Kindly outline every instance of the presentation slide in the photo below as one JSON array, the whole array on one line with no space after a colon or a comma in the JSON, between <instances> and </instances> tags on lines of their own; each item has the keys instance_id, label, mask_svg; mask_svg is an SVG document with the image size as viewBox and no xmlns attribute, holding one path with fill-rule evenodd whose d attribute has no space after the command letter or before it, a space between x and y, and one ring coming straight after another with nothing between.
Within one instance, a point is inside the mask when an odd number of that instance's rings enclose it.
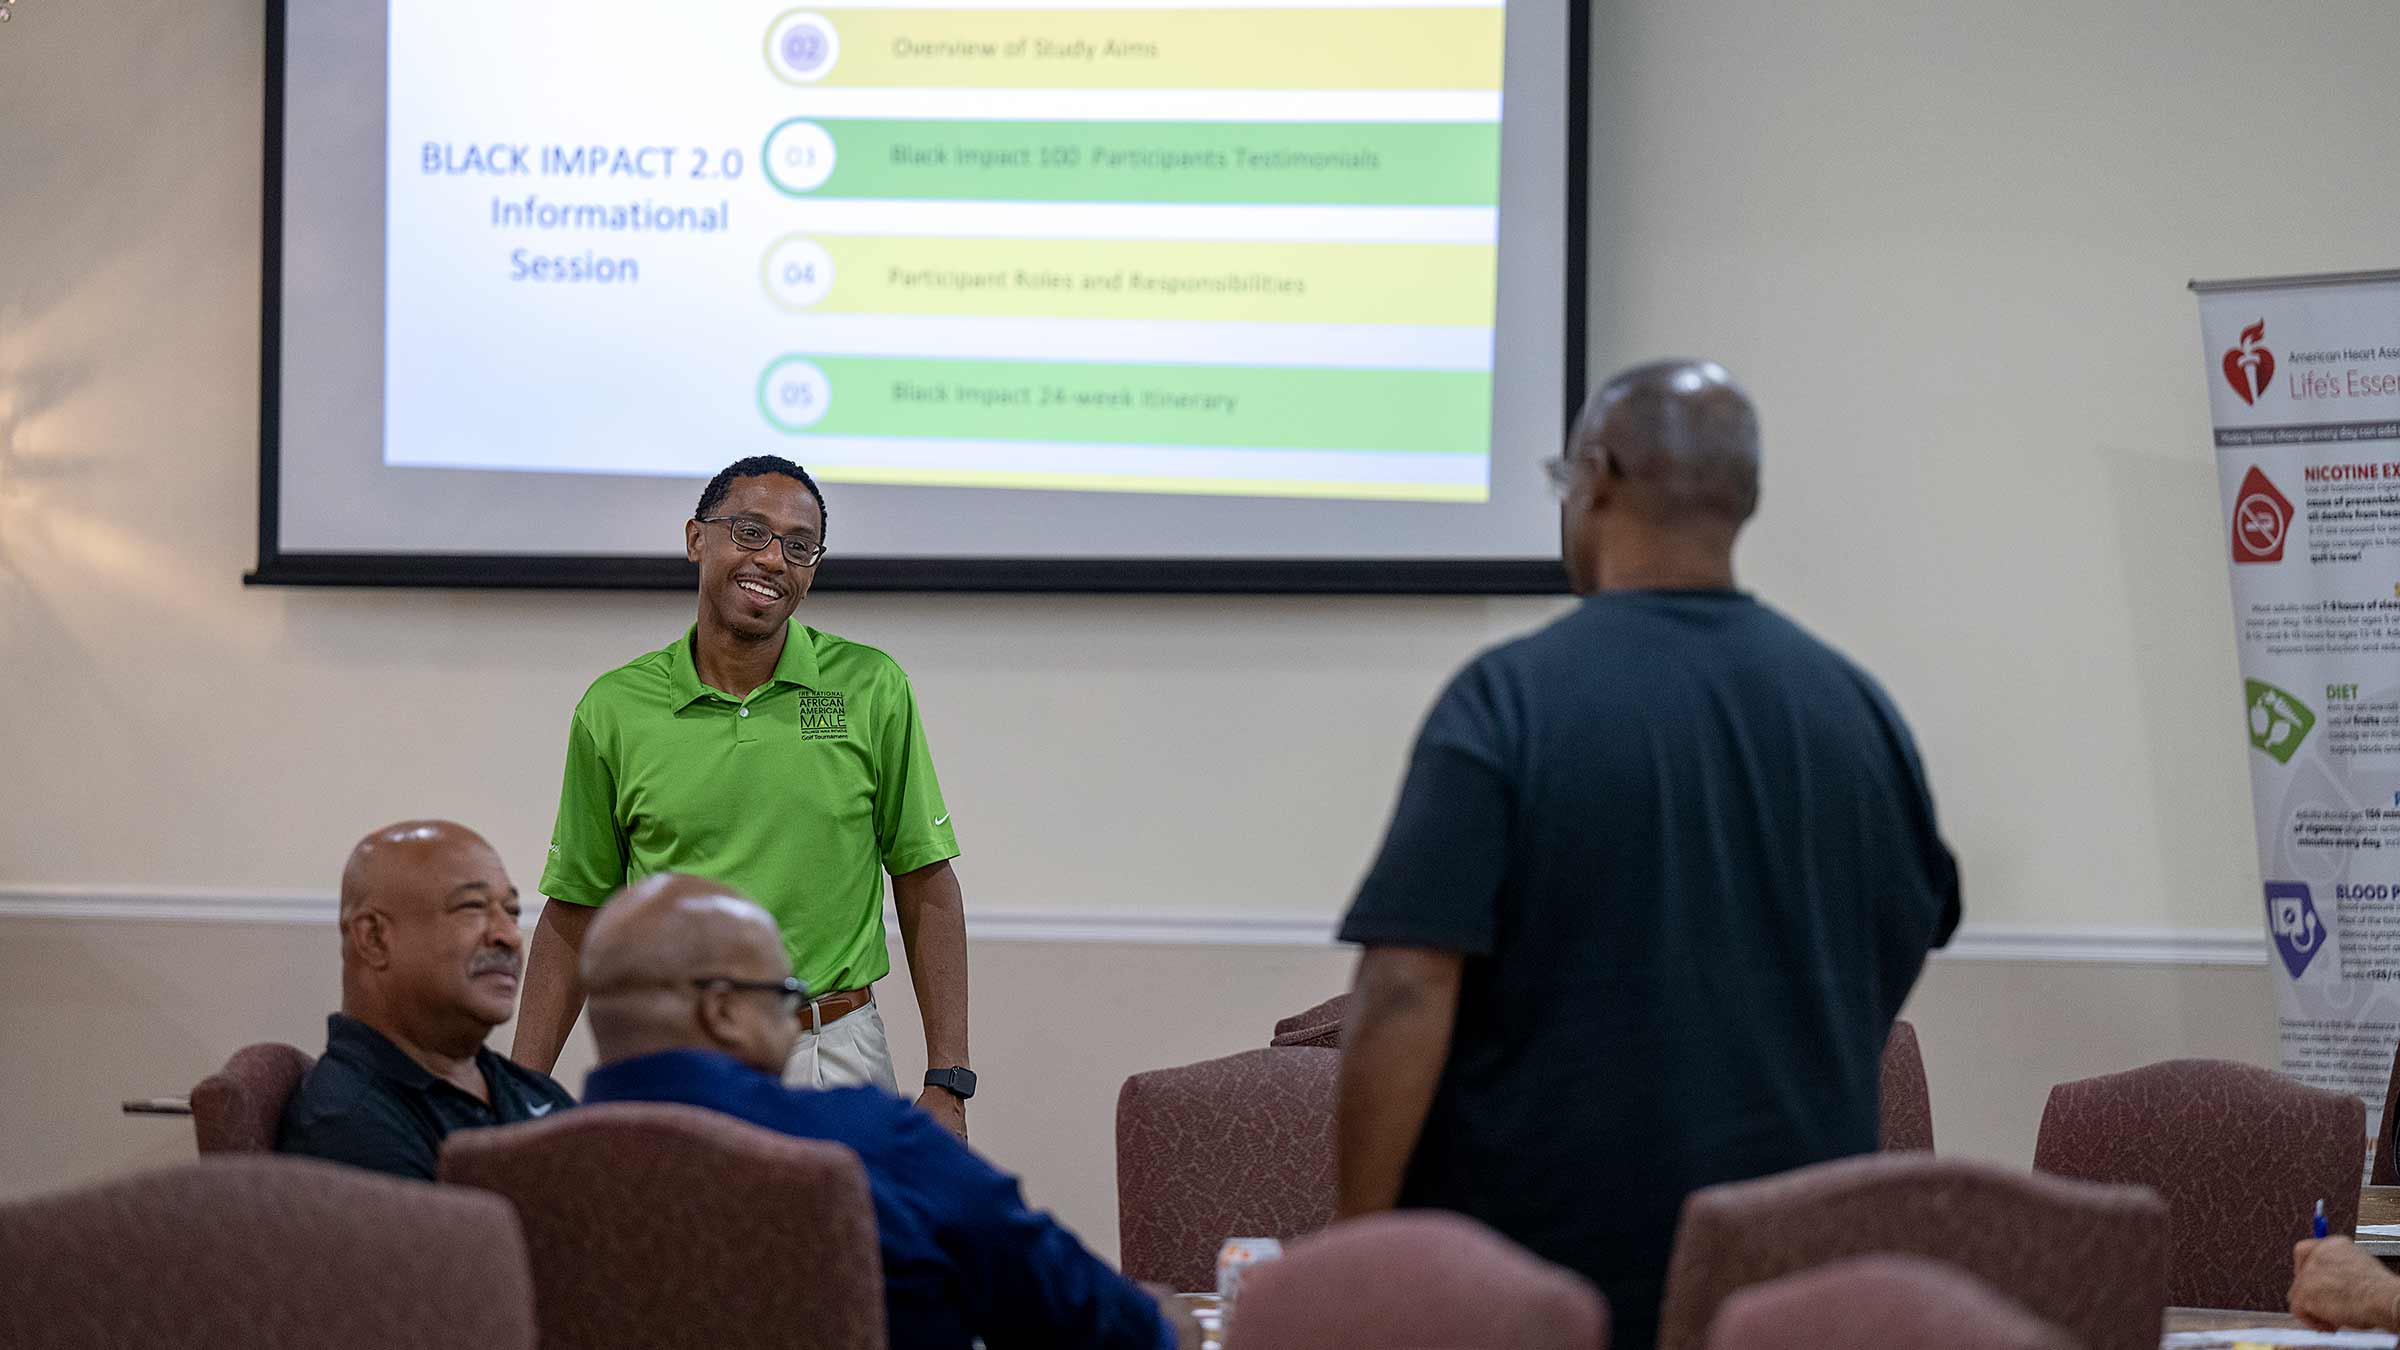
<instances>
[{"instance_id":1,"label":"presentation slide","mask_svg":"<svg viewBox=\"0 0 2400 1350\"><path fill-rule=\"evenodd\" d=\"M1318 2L1304 8L810 8L750 23L742 5L687 6L671 21L554 23L533 6L394 7L390 32L385 458L389 465L685 475L714 471L725 444L774 438L828 482L1470 501L1487 497L1504 8ZM520 52L539 48L554 66L652 73L634 110L610 81L558 85L519 79Z\"/></svg>"},{"instance_id":2,"label":"presentation slide","mask_svg":"<svg viewBox=\"0 0 2400 1350\"><path fill-rule=\"evenodd\" d=\"M1556 525L1534 465L1557 448L1565 406L1565 0L1089 0L640 5L627 0L492 0L473 6L288 0L284 14L280 346L268 475L281 555L653 555L669 551L700 480L742 454L792 457L833 490L832 551L887 558L1510 559L1548 554Z\"/></svg>"}]
</instances>

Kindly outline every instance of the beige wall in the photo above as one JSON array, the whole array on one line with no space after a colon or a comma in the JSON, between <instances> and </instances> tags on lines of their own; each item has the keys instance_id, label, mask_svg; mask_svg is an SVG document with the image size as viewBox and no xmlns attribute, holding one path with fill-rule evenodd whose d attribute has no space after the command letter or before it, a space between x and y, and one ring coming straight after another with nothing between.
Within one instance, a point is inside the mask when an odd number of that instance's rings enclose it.
<instances>
[{"instance_id":1,"label":"beige wall","mask_svg":"<svg viewBox=\"0 0 2400 1350\"><path fill-rule=\"evenodd\" d=\"M0 1199L190 1155L188 1121L120 1116L123 1098L184 1091L240 1043L279 1038L316 1050L337 991L329 923L157 923L0 918ZM976 1062L986 1082L970 1117L976 1145L1025 1177L1028 1193L1112 1257L1116 1249L1113 1113L1117 1089L1128 1074L1264 1045L1273 1021L1347 985L1351 956L1329 945L1240 947L1111 942L974 942ZM1931 967L1908 1013L1920 1028L1942 1151L2027 1165L2049 1084L2163 1058L2202 1055L2272 1062L2265 968L2000 963L1943 958ZM903 1076L923 1067L914 1002L903 979L881 986ZM579 1030L559 1075L577 1089L590 1062L589 1041Z\"/></svg>"},{"instance_id":2,"label":"beige wall","mask_svg":"<svg viewBox=\"0 0 2400 1350\"><path fill-rule=\"evenodd\" d=\"M2400 8L2367 2L1796 6L1748 3L1596 4L1592 333L1599 366L1676 349L1721 355L1759 395L1772 445L1765 515L1743 553L1749 581L1882 674L1920 730L1979 925L2255 929L2257 901L2218 513L2186 277L2393 264L2400 186L2370 148L2399 111ZM324 894L351 838L384 819L439 812L481 825L528 883L543 852L567 707L591 675L677 630L691 606L675 596L257 591L237 584L254 539L260 33L254 4L26 4L0 33L0 765L0 889ZM915 675L964 843L969 901L990 911L1331 916L1372 848L1412 725L1445 674L1477 646L1542 621L1553 601L822 597L811 622L888 647ZM109 1116L116 1095L179 1086L237 1041L271 1033L308 1041L333 989L323 935L296 928L0 922L0 1190L116 1167L176 1127ZM1337 984L1345 963L1331 951L978 943L975 1048L995 1082L981 1138L1105 1243L1106 1104L1124 1070L1252 1043L1271 1017ZM1920 998L1944 1136L2021 1158L2043 1082L2167 1053L2270 1053L2261 970L1959 965L1938 968Z\"/></svg>"}]
</instances>

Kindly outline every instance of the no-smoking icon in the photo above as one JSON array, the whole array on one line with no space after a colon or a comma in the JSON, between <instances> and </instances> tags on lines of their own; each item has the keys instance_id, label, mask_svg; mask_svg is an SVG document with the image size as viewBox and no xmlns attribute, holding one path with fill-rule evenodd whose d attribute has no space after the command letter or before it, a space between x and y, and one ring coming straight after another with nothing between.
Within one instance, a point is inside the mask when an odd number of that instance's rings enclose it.
<instances>
[{"instance_id":1,"label":"no-smoking icon","mask_svg":"<svg viewBox=\"0 0 2400 1350\"><path fill-rule=\"evenodd\" d=\"M2292 505L2258 467L2252 466L2244 478L2232 515L2232 552L2235 563L2272 563L2281 561L2292 518Z\"/></svg>"}]
</instances>

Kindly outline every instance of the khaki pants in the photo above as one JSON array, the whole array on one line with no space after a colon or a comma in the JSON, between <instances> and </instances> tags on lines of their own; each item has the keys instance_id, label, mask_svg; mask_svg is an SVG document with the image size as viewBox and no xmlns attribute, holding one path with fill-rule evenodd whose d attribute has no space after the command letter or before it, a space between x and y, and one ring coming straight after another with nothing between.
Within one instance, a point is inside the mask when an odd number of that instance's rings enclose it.
<instances>
[{"instance_id":1,"label":"khaki pants","mask_svg":"<svg viewBox=\"0 0 2400 1350\"><path fill-rule=\"evenodd\" d=\"M825 1088L851 1086L871 1086L897 1093L897 1085L884 1024L878 1007L871 1003L812 1032L804 1028L782 1075L786 1086Z\"/></svg>"}]
</instances>

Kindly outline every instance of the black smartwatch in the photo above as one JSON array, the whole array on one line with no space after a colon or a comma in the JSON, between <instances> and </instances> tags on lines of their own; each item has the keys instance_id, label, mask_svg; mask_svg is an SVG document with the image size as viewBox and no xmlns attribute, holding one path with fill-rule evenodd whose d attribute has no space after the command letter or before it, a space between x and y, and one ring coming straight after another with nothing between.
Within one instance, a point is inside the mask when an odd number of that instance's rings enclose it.
<instances>
[{"instance_id":1,"label":"black smartwatch","mask_svg":"<svg viewBox=\"0 0 2400 1350\"><path fill-rule=\"evenodd\" d=\"M937 1087L949 1092L963 1101L970 1099L976 1094L977 1077L973 1071L963 1067L950 1067L928 1071L924 1078L924 1085L931 1087Z\"/></svg>"}]
</instances>

